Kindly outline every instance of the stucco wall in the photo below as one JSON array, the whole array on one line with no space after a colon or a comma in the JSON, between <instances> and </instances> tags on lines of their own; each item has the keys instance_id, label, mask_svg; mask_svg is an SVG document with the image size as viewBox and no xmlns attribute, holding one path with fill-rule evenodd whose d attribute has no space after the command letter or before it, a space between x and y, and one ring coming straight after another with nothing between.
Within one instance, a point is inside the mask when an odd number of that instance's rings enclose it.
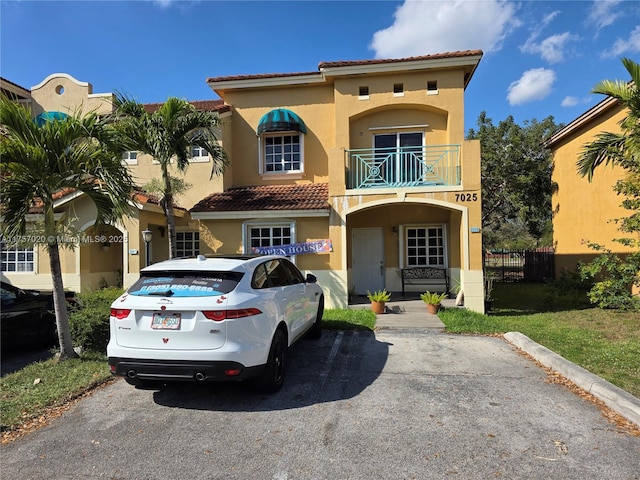
<instances>
[{"instance_id":1,"label":"stucco wall","mask_svg":"<svg viewBox=\"0 0 640 480\"><path fill-rule=\"evenodd\" d=\"M588 261L594 256L594 251L588 248L585 242L595 242L620 253L631 252L632 249L611 240L625 236L618 230L614 219L627 216L631 213L620 206L623 199L612 190L616 182L625 173L620 167L602 166L597 169L591 182L577 174L576 164L584 145L594 140L599 132L620 132L618 123L627 113L618 107L614 107L575 132L553 150L553 160L554 164L552 178L558 187L552 198L556 276L565 269L574 270L579 260Z\"/></svg>"}]
</instances>

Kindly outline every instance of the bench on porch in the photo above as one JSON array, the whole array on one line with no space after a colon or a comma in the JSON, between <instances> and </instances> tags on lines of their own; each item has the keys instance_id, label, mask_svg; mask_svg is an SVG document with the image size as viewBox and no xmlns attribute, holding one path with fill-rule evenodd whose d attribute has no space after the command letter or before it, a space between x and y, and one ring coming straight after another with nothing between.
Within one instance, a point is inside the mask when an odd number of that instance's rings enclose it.
<instances>
[{"instance_id":1,"label":"bench on porch","mask_svg":"<svg viewBox=\"0 0 640 480\"><path fill-rule=\"evenodd\" d=\"M442 268L419 266L421 267L409 267L401 269L402 287L402 294L404 297L405 291L405 285L425 285L442 286L445 292L449 292L449 280L446 269Z\"/></svg>"}]
</instances>

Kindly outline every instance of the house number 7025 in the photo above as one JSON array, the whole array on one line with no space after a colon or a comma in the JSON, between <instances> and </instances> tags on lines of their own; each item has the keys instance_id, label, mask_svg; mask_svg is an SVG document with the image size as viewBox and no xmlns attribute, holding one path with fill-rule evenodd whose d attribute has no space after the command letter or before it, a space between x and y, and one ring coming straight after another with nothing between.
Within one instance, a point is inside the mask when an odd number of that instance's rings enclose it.
<instances>
[{"instance_id":1,"label":"house number 7025","mask_svg":"<svg viewBox=\"0 0 640 480\"><path fill-rule=\"evenodd\" d=\"M478 197L477 193L472 193L474 194L468 193L463 193L461 194L455 194L455 197L456 201L466 202L477 201Z\"/></svg>"}]
</instances>

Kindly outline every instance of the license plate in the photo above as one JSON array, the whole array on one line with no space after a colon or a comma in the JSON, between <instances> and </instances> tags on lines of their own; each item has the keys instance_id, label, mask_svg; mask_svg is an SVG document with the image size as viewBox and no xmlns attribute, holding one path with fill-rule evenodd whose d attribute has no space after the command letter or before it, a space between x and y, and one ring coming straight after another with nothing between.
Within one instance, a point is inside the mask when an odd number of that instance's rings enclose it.
<instances>
[{"instance_id":1,"label":"license plate","mask_svg":"<svg viewBox=\"0 0 640 480\"><path fill-rule=\"evenodd\" d=\"M161 314L157 313L153 315L151 326L152 329L175 330L179 330L181 322L181 314Z\"/></svg>"}]
</instances>

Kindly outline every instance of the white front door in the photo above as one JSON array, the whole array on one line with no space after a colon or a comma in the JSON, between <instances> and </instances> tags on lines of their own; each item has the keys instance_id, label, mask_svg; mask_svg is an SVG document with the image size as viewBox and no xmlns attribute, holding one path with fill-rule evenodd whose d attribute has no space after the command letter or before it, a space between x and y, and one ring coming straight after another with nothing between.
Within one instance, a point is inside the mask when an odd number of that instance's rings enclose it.
<instances>
[{"instance_id":1,"label":"white front door","mask_svg":"<svg viewBox=\"0 0 640 480\"><path fill-rule=\"evenodd\" d=\"M352 249L354 293L360 295L365 295L368 291L372 292L377 290L381 290L385 288L384 275L385 270L384 253L383 228L354 228L352 231Z\"/></svg>"}]
</instances>

